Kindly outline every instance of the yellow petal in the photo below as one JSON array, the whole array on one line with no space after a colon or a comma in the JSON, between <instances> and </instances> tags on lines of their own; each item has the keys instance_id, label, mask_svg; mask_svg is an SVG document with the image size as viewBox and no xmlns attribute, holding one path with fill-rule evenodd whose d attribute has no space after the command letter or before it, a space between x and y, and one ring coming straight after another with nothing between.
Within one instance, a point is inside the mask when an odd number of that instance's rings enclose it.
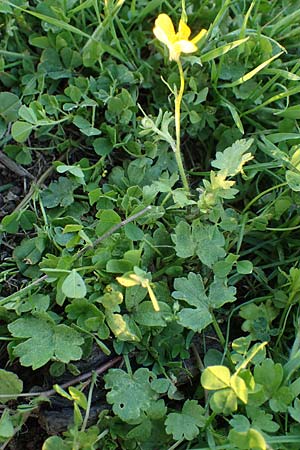
<instances>
[{"instance_id":1,"label":"yellow petal","mask_svg":"<svg viewBox=\"0 0 300 450\"><path fill-rule=\"evenodd\" d=\"M185 53L192 53L198 50L198 47L191 41L185 40L181 40L177 42L174 45L175 48L175 45L180 48L180 52Z\"/></svg>"},{"instance_id":2,"label":"yellow petal","mask_svg":"<svg viewBox=\"0 0 300 450\"><path fill-rule=\"evenodd\" d=\"M195 44L201 40L207 32L207 30L206 29L202 29L191 41L192 42Z\"/></svg>"},{"instance_id":3,"label":"yellow petal","mask_svg":"<svg viewBox=\"0 0 300 450\"><path fill-rule=\"evenodd\" d=\"M169 60L172 61L178 61L180 57L181 52L181 48L177 41L176 43L168 45L169 53Z\"/></svg>"},{"instance_id":4,"label":"yellow petal","mask_svg":"<svg viewBox=\"0 0 300 450\"><path fill-rule=\"evenodd\" d=\"M189 37L191 33L191 31L188 25L181 19L180 20L179 24L178 33L176 34L176 38L179 40L188 40Z\"/></svg>"},{"instance_id":5,"label":"yellow petal","mask_svg":"<svg viewBox=\"0 0 300 450\"><path fill-rule=\"evenodd\" d=\"M154 34L158 40L162 42L167 45L171 42L175 42L175 30L172 21L168 15L164 14L160 14L157 18L155 22L155 26L153 30Z\"/></svg>"}]
</instances>

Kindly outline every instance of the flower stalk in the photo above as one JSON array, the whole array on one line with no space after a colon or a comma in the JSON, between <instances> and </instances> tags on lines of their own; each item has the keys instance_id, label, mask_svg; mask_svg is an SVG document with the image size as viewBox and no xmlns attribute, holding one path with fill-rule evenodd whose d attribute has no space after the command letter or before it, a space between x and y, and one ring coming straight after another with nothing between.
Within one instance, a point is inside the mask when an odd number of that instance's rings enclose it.
<instances>
[{"instance_id":1,"label":"flower stalk","mask_svg":"<svg viewBox=\"0 0 300 450\"><path fill-rule=\"evenodd\" d=\"M184 168L181 152L180 129L181 107L185 84L184 74L180 57L182 53L190 54L198 50L196 43L202 39L208 31L203 28L194 38L190 39L191 30L186 23L184 14L179 23L178 31L176 34L172 21L168 15L164 14L160 14L156 19L153 31L156 38L166 45L169 51L169 57L170 61L176 61L178 67L180 79L180 84L179 91L175 93L175 119L176 141L176 147L173 148L178 168L183 185L183 186L187 193L190 193L189 185ZM185 6L183 1L183 11L185 11Z\"/></svg>"},{"instance_id":2,"label":"flower stalk","mask_svg":"<svg viewBox=\"0 0 300 450\"><path fill-rule=\"evenodd\" d=\"M181 106L185 83L184 75L182 65L180 59L176 62L179 70L180 80L180 87L179 91L175 95L175 119L176 141L176 145L175 156L181 178L184 188L189 194L190 191L188 182L184 168L183 163L181 152L181 141L180 137L181 123Z\"/></svg>"}]
</instances>

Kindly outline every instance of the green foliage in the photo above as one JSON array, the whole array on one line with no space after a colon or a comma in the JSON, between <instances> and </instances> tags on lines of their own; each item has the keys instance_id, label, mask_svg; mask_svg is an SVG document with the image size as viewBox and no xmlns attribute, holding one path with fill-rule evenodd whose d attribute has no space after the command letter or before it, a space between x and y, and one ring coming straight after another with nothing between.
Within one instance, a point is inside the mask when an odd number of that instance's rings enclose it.
<instances>
[{"instance_id":1,"label":"green foliage","mask_svg":"<svg viewBox=\"0 0 300 450\"><path fill-rule=\"evenodd\" d=\"M32 366L33 369L37 369L47 363L49 360L54 358L60 361L67 363L72 360L76 360L80 359L82 355L82 351L80 347L83 343L83 339L77 331L64 324L57 325L41 316L40 318L36 317L26 317L18 319L7 326L9 330L14 338L25 339L25 341L17 344L13 350L14 356L20 357L21 364L25 366Z\"/></svg>"},{"instance_id":2,"label":"green foliage","mask_svg":"<svg viewBox=\"0 0 300 450\"><path fill-rule=\"evenodd\" d=\"M124 422L135 420L140 418L142 413L147 413L150 409L152 402L158 398L157 393L151 389L149 382L150 377L155 376L152 372L145 368L139 368L134 374L130 375L119 369L111 369L109 373L104 377L105 381L105 387L111 390L107 395L107 401L113 405L113 410Z\"/></svg>"},{"instance_id":3,"label":"green foliage","mask_svg":"<svg viewBox=\"0 0 300 450\"><path fill-rule=\"evenodd\" d=\"M300 364L299 302L300 298L299 241L300 178L298 24L300 16L297 2L206 1L162 2L155 0L119 1L3 0L0 5L0 143L5 157L26 168L34 179L0 168L5 178L0 187L3 210L1 217L0 325L1 337L0 402L4 404L0 421L0 441L6 446L41 400L21 403L23 384L32 390L31 379L48 380L48 370L55 384L67 369L76 376L97 347L110 358L120 354L126 364L105 371L103 384L93 376L89 393L84 382L65 390L56 384L54 390L73 406L73 421L63 434L47 438L42 449L131 450L209 448L294 450L299 444L300 392L299 374ZM168 60L167 51L151 33L158 13L169 14L177 28L182 13L194 35L202 28L209 30L194 53L181 55L185 83L181 111L181 150L188 179L190 194L182 185L175 155L177 141L173 100L180 87L176 63ZM93 389L106 395L109 407L92 420Z\"/></svg>"},{"instance_id":4,"label":"green foliage","mask_svg":"<svg viewBox=\"0 0 300 450\"><path fill-rule=\"evenodd\" d=\"M199 428L202 428L205 424L204 409L194 400L187 400L184 404L181 413L169 413L165 422L167 433L172 434L175 441L176 440L182 440L180 439L193 440L199 433Z\"/></svg>"},{"instance_id":5,"label":"green foliage","mask_svg":"<svg viewBox=\"0 0 300 450\"><path fill-rule=\"evenodd\" d=\"M0 401L1 403L5 403L10 400L15 398L15 396L22 392L23 388L23 384L22 380L19 379L17 375L11 372L9 372L3 369L0 369L0 396L4 396L5 397L0 397Z\"/></svg>"}]
</instances>

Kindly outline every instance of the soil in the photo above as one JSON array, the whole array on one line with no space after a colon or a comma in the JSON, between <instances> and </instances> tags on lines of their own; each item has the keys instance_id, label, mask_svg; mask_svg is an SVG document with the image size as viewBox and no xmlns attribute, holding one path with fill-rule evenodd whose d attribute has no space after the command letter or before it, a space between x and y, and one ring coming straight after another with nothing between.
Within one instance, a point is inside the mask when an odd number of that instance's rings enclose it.
<instances>
[{"instance_id":1,"label":"soil","mask_svg":"<svg viewBox=\"0 0 300 450\"><path fill-rule=\"evenodd\" d=\"M38 418L34 417L29 417L22 429L16 436L12 439L7 447L8 450L41 450L44 443L48 436L46 432L43 430L38 421Z\"/></svg>"}]
</instances>

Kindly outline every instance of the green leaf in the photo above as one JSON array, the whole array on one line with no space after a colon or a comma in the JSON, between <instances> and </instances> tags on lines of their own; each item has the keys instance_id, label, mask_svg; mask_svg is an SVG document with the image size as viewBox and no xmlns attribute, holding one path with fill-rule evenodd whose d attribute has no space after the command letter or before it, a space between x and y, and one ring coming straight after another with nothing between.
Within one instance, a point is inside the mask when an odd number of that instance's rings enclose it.
<instances>
[{"instance_id":1,"label":"green leaf","mask_svg":"<svg viewBox=\"0 0 300 450\"><path fill-rule=\"evenodd\" d=\"M1 92L0 95L0 117L2 117L3 118L5 122L11 122L15 121L18 117L18 111L20 107L21 103L17 95L14 94L10 92Z\"/></svg>"},{"instance_id":2,"label":"green leaf","mask_svg":"<svg viewBox=\"0 0 300 450\"><path fill-rule=\"evenodd\" d=\"M107 375L104 376L105 384L105 388L111 390L107 395L107 399L108 403L113 405L113 412L117 415L124 421L136 420L140 418L141 414L146 412L150 409L152 401L158 399L158 394L150 387L150 379L156 378L152 372L145 368L140 368L133 374L128 374L120 369L110 369Z\"/></svg>"},{"instance_id":3,"label":"green leaf","mask_svg":"<svg viewBox=\"0 0 300 450\"><path fill-rule=\"evenodd\" d=\"M223 247L225 243L225 239L222 233L218 230L217 226L207 224L202 224L199 219L193 222L192 229L192 238L196 246L196 253L202 263L210 267L217 261L221 258L225 257L226 253Z\"/></svg>"},{"instance_id":4,"label":"green leaf","mask_svg":"<svg viewBox=\"0 0 300 450\"><path fill-rule=\"evenodd\" d=\"M127 433L126 438L129 439L141 442L147 442L150 438L151 437L152 425L151 420L147 419L144 419L141 423L136 426L131 430Z\"/></svg>"},{"instance_id":5,"label":"green leaf","mask_svg":"<svg viewBox=\"0 0 300 450\"><path fill-rule=\"evenodd\" d=\"M178 314L178 323L184 327L200 333L203 330L212 322L212 317L210 313L207 308L208 307L203 306L203 307L199 306L197 309L191 308L183 308Z\"/></svg>"},{"instance_id":6,"label":"green leaf","mask_svg":"<svg viewBox=\"0 0 300 450\"><path fill-rule=\"evenodd\" d=\"M97 306L89 302L88 300L82 298L75 300L64 309L67 313L67 317L73 321L77 320L76 321L77 325L89 331L97 331L99 327L103 325L105 316L104 316L103 312L98 309Z\"/></svg>"},{"instance_id":7,"label":"green leaf","mask_svg":"<svg viewBox=\"0 0 300 450\"><path fill-rule=\"evenodd\" d=\"M25 141L29 136L34 128L32 124L25 122L21 121L17 121L13 123L11 131L12 136L14 140L21 143Z\"/></svg>"},{"instance_id":8,"label":"green leaf","mask_svg":"<svg viewBox=\"0 0 300 450\"><path fill-rule=\"evenodd\" d=\"M287 170L285 175L286 179L287 182L289 186L293 191L298 192L300 191L300 173L289 170Z\"/></svg>"},{"instance_id":9,"label":"green leaf","mask_svg":"<svg viewBox=\"0 0 300 450\"><path fill-rule=\"evenodd\" d=\"M244 432L248 431L250 427L250 423L247 417L246 417L242 415L235 415L234 414L233 419L230 420L230 424L236 431L240 432Z\"/></svg>"},{"instance_id":10,"label":"green leaf","mask_svg":"<svg viewBox=\"0 0 300 450\"><path fill-rule=\"evenodd\" d=\"M82 351L80 347L84 341L77 331L64 324L56 325L46 320L33 317L28 317L24 318L19 318L7 326L13 337L22 339L24 342L17 344L13 350L14 355L20 357L21 364L26 367L31 366L34 370L46 364L49 360L54 359L67 363L73 360L79 360L82 355Z\"/></svg>"},{"instance_id":11,"label":"green leaf","mask_svg":"<svg viewBox=\"0 0 300 450\"><path fill-rule=\"evenodd\" d=\"M297 422L300 422L300 401L297 397L294 402L293 408L292 406L290 406L288 407L288 411L290 416Z\"/></svg>"},{"instance_id":12,"label":"green leaf","mask_svg":"<svg viewBox=\"0 0 300 450\"><path fill-rule=\"evenodd\" d=\"M201 383L204 389L211 390L218 390L223 389L230 386L231 381L231 377L229 369L225 366L220 365L216 366L210 366L205 368L201 376Z\"/></svg>"},{"instance_id":13,"label":"green leaf","mask_svg":"<svg viewBox=\"0 0 300 450\"><path fill-rule=\"evenodd\" d=\"M247 414L249 418L251 418L252 422L252 426L257 429L260 430L273 433L277 431L280 427L280 425L272 420L273 418L272 414L267 413L262 409L258 407L252 406L248 406L248 404L246 408L247 410ZM290 410L290 408L287 409Z\"/></svg>"},{"instance_id":14,"label":"green leaf","mask_svg":"<svg viewBox=\"0 0 300 450\"><path fill-rule=\"evenodd\" d=\"M238 407L236 394L229 388L225 388L216 392L214 392L210 400L210 404L211 408L215 413L220 414L220 413L226 416L237 410L237 405Z\"/></svg>"},{"instance_id":15,"label":"green leaf","mask_svg":"<svg viewBox=\"0 0 300 450\"><path fill-rule=\"evenodd\" d=\"M288 386L281 386L272 396L272 397L269 402L270 408L275 412L280 412L285 413L288 409L288 408L291 404L294 398L293 394L291 390Z\"/></svg>"},{"instance_id":16,"label":"green leaf","mask_svg":"<svg viewBox=\"0 0 300 450\"><path fill-rule=\"evenodd\" d=\"M176 290L172 294L173 298L182 300L192 306L197 308L183 308L178 314L178 323L183 326L196 332L200 332L208 326L213 320L208 308L208 299L205 293L202 279L200 275L197 275L192 272L188 274L188 278L176 278L174 284Z\"/></svg>"},{"instance_id":17,"label":"green leaf","mask_svg":"<svg viewBox=\"0 0 300 450\"><path fill-rule=\"evenodd\" d=\"M87 403L87 399L83 392L82 392L78 389L72 386L68 388L68 389L72 399L82 408L85 410L86 410L88 405Z\"/></svg>"},{"instance_id":18,"label":"green leaf","mask_svg":"<svg viewBox=\"0 0 300 450\"><path fill-rule=\"evenodd\" d=\"M128 315L124 314L124 315L112 313L106 310L106 317L107 323L109 327L114 334L120 341L139 342L141 338L141 334L138 328L135 323Z\"/></svg>"},{"instance_id":19,"label":"green leaf","mask_svg":"<svg viewBox=\"0 0 300 450\"><path fill-rule=\"evenodd\" d=\"M174 286L175 290L172 294L172 298L183 300L190 305L198 307L202 305L208 305L208 299L205 293L203 281L201 275L190 272L187 278L176 278L174 282Z\"/></svg>"},{"instance_id":20,"label":"green leaf","mask_svg":"<svg viewBox=\"0 0 300 450\"><path fill-rule=\"evenodd\" d=\"M0 403L5 403L10 400L14 399L17 395L21 393L23 389L23 384L22 380L19 379L17 375L11 372L9 372L3 369L0 369ZM2 395L5 395L5 397L1 398Z\"/></svg>"},{"instance_id":21,"label":"green leaf","mask_svg":"<svg viewBox=\"0 0 300 450\"><path fill-rule=\"evenodd\" d=\"M84 135L89 136L93 136L101 134L101 132L100 130L93 127L90 122L81 116L80 115L76 115L73 120L73 122L80 130Z\"/></svg>"},{"instance_id":22,"label":"green leaf","mask_svg":"<svg viewBox=\"0 0 300 450\"><path fill-rule=\"evenodd\" d=\"M272 62L274 60L283 54L283 51L282 51L260 64L255 68L249 72L245 74L244 75L233 82L222 85L222 87L229 87L231 88L239 85L243 83L244 83L252 78L259 72Z\"/></svg>"},{"instance_id":23,"label":"green leaf","mask_svg":"<svg viewBox=\"0 0 300 450\"><path fill-rule=\"evenodd\" d=\"M133 316L134 320L140 325L151 327L165 327L167 324L166 320L171 317L171 309L166 303L160 302L159 303L160 310L156 312L153 308L152 302L147 301L141 303L137 306L136 310Z\"/></svg>"},{"instance_id":24,"label":"green leaf","mask_svg":"<svg viewBox=\"0 0 300 450\"><path fill-rule=\"evenodd\" d=\"M248 274L252 273L253 269L253 265L251 261L245 260L243 261L238 261L236 265L237 269L237 272L240 274Z\"/></svg>"},{"instance_id":25,"label":"green leaf","mask_svg":"<svg viewBox=\"0 0 300 450\"><path fill-rule=\"evenodd\" d=\"M68 444L61 438L57 436L52 436L48 438L47 438L43 445L42 450L70 450L70 448Z\"/></svg>"},{"instance_id":26,"label":"green leaf","mask_svg":"<svg viewBox=\"0 0 300 450\"><path fill-rule=\"evenodd\" d=\"M166 428L166 432L173 435L173 439L177 441L184 439L188 440L192 440L198 436L199 432L199 428L205 427L206 419L204 415L205 409L200 406L196 400L187 400L184 404L181 413L169 413L165 422Z\"/></svg>"},{"instance_id":27,"label":"green leaf","mask_svg":"<svg viewBox=\"0 0 300 450\"><path fill-rule=\"evenodd\" d=\"M133 241L139 241L143 239L144 238L144 234L142 230L136 225L133 223L129 223L124 226L125 235L129 238L127 239L129 239Z\"/></svg>"},{"instance_id":28,"label":"green leaf","mask_svg":"<svg viewBox=\"0 0 300 450\"><path fill-rule=\"evenodd\" d=\"M14 434L14 429L10 415L8 409L5 409L1 416L0 421L0 437L5 440L12 437Z\"/></svg>"},{"instance_id":29,"label":"green leaf","mask_svg":"<svg viewBox=\"0 0 300 450\"><path fill-rule=\"evenodd\" d=\"M62 291L66 297L76 299L85 297L87 291L86 286L84 281L78 272L74 269L73 269L70 274L66 277L61 287Z\"/></svg>"},{"instance_id":30,"label":"green leaf","mask_svg":"<svg viewBox=\"0 0 300 450\"><path fill-rule=\"evenodd\" d=\"M238 398L243 401L243 403L247 404L248 398L248 390L245 382L242 378L235 374L231 377L230 382L230 384L232 389Z\"/></svg>"},{"instance_id":31,"label":"green leaf","mask_svg":"<svg viewBox=\"0 0 300 450\"><path fill-rule=\"evenodd\" d=\"M275 393L277 392L280 386L283 379L283 366L279 363L275 363L269 358L263 361L260 365L256 365L254 369L254 374L255 382L264 386L265 391L267 395L271 397Z\"/></svg>"},{"instance_id":32,"label":"green leaf","mask_svg":"<svg viewBox=\"0 0 300 450\"><path fill-rule=\"evenodd\" d=\"M260 432L254 428L250 428L250 429L244 432L240 432L234 429L230 431L228 436L231 444L240 450L266 450L267 446L264 438Z\"/></svg>"},{"instance_id":33,"label":"green leaf","mask_svg":"<svg viewBox=\"0 0 300 450\"><path fill-rule=\"evenodd\" d=\"M216 152L216 158L211 164L212 166L217 168L228 176L233 176L241 172L244 164L253 159L253 157L250 152L246 153L254 142L253 139L242 139L237 141L231 146L227 148L222 152Z\"/></svg>"},{"instance_id":34,"label":"green leaf","mask_svg":"<svg viewBox=\"0 0 300 450\"><path fill-rule=\"evenodd\" d=\"M65 207L70 205L74 202L73 193L74 189L75 191L76 185L72 181L65 177L59 177L59 179L50 183L49 187L41 193L41 197L44 207L49 208L53 208L59 206Z\"/></svg>"},{"instance_id":35,"label":"green leaf","mask_svg":"<svg viewBox=\"0 0 300 450\"><path fill-rule=\"evenodd\" d=\"M193 256L195 251L195 245L192 239L191 232L191 228L188 223L184 221L180 221L175 228L175 234L171 235L172 239L175 244L176 255L182 258L187 258Z\"/></svg>"},{"instance_id":36,"label":"green leaf","mask_svg":"<svg viewBox=\"0 0 300 450\"><path fill-rule=\"evenodd\" d=\"M84 179L84 174L81 168L77 166L73 165L66 165L62 164L58 166L57 167L56 169L58 173L63 173L67 172L71 174L76 177Z\"/></svg>"},{"instance_id":37,"label":"green leaf","mask_svg":"<svg viewBox=\"0 0 300 450\"><path fill-rule=\"evenodd\" d=\"M247 38L240 39L229 43L212 50L202 55L201 56L201 62L207 62L217 58L235 48L246 42L249 38L250 37L245 37Z\"/></svg>"},{"instance_id":38,"label":"green leaf","mask_svg":"<svg viewBox=\"0 0 300 450\"><path fill-rule=\"evenodd\" d=\"M133 269L134 265L130 260L122 259L112 259L107 262L106 267L106 271L110 273L124 273L129 272Z\"/></svg>"},{"instance_id":39,"label":"green leaf","mask_svg":"<svg viewBox=\"0 0 300 450\"><path fill-rule=\"evenodd\" d=\"M111 141L108 138L102 137L94 140L93 145L95 151L97 155L101 156L105 156L109 155L112 151L114 146L113 145Z\"/></svg>"},{"instance_id":40,"label":"green leaf","mask_svg":"<svg viewBox=\"0 0 300 450\"><path fill-rule=\"evenodd\" d=\"M19 118L23 119L25 122L29 122L30 124L35 125L38 123L38 119L34 109L33 108L22 105L19 110Z\"/></svg>"},{"instance_id":41,"label":"green leaf","mask_svg":"<svg viewBox=\"0 0 300 450\"><path fill-rule=\"evenodd\" d=\"M112 209L108 209L108 210L101 211L100 214L95 215L99 218L99 222L96 227L96 232L98 236L100 236L111 229L114 226L120 223L121 219L119 215L113 210Z\"/></svg>"},{"instance_id":42,"label":"green leaf","mask_svg":"<svg viewBox=\"0 0 300 450\"><path fill-rule=\"evenodd\" d=\"M219 308L228 302L233 303L236 299L235 295L236 293L236 288L232 286L227 287L223 279L215 278L213 282L211 283L209 291L209 297L208 304L213 308Z\"/></svg>"}]
</instances>

